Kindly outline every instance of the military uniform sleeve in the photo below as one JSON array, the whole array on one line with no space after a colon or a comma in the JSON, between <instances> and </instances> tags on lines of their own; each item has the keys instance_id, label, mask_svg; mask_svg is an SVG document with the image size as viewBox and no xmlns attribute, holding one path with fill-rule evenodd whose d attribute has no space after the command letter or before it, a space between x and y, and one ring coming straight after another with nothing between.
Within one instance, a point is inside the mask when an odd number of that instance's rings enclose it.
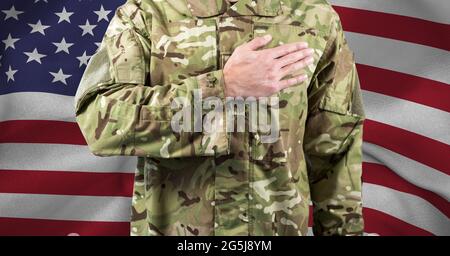
<instances>
[{"instance_id":1,"label":"military uniform sleeve","mask_svg":"<svg viewBox=\"0 0 450 256\"><path fill-rule=\"evenodd\" d=\"M330 33L329 41L313 78L313 82L308 89L308 101L309 105L304 142L305 155L307 162L314 216L314 223L313 230L315 235L360 235L363 231L362 204L361 196L362 150L362 132L364 116L358 76L355 66L354 55L347 44L340 22L336 14L336 18Z\"/></svg>"},{"instance_id":2,"label":"military uniform sleeve","mask_svg":"<svg viewBox=\"0 0 450 256\"><path fill-rule=\"evenodd\" d=\"M176 134L171 127L171 119L176 111L171 108L172 101L179 97L184 97L189 104L194 103L193 90L202 89L202 97L216 96L220 99L224 99L222 70L217 70L195 76L189 77L176 84L149 85L150 70L151 40L150 34L151 22L150 13L142 10L137 4L129 2L123 6L119 8L108 28L100 48L91 59L82 79L75 98L76 118L78 123L91 151L95 154L104 156L119 155L128 155L169 158L178 157L212 155L229 151L227 133L216 131L212 133L183 131Z\"/></svg>"}]
</instances>

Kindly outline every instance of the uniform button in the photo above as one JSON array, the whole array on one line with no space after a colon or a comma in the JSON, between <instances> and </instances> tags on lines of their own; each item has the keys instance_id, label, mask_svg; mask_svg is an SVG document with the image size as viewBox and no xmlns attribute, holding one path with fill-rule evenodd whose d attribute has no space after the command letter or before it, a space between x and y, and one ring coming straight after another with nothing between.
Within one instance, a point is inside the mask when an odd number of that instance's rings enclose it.
<instances>
[{"instance_id":1,"label":"uniform button","mask_svg":"<svg viewBox=\"0 0 450 256\"><path fill-rule=\"evenodd\" d=\"M213 77L208 77L208 81L211 83L215 83L217 80L217 78L212 76Z\"/></svg>"},{"instance_id":2,"label":"uniform button","mask_svg":"<svg viewBox=\"0 0 450 256\"><path fill-rule=\"evenodd\" d=\"M213 76L208 76L207 79L208 83L208 87L214 87L215 83L217 82L217 78Z\"/></svg>"}]
</instances>

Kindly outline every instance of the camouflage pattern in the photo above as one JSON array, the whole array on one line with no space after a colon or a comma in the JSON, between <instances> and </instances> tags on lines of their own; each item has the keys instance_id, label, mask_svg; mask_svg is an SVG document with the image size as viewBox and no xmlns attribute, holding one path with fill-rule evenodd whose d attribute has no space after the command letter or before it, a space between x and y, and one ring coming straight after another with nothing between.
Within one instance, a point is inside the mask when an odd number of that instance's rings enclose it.
<instances>
[{"instance_id":1,"label":"camouflage pattern","mask_svg":"<svg viewBox=\"0 0 450 256\"><path fill-rule=\"evenodd\" d=\"M326 0L240 0L232 5L226 0L133 0L119 8L109 27L99 51L93 56L86 70L76 96L76 112L79 125L92 152L101 156L121 155L138 156L132 204L131 235L306 235L308 229L309 205L314 204L314 231L315 235L360 235L363 229L361 197L362 126L364 118L359 85L353 54L346 42L338 15ZM223 129L212 132L173 133L169 122L175 112L169 106L175 97L184 96L193 101L192 90L202 89L203 97L215 96L224 99L222 68L235 48L257 36L270 34L274 37L266 49L289 42L306 41L315 50L313 63L303 70L309 77L306 82L279 92L280 133L279 140L270 144L262 143L260 132L228 133Z\"/></svg>"}]
</instances>

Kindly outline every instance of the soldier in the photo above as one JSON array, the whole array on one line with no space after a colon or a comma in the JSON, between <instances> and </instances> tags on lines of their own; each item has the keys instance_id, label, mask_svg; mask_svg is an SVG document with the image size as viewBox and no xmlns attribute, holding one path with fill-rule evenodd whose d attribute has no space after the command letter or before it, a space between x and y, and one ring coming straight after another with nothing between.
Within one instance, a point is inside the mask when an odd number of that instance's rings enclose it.
<instances>
[{"instance_id":1,"label":"soldier","mask_svg":"<svg viewBox=\"0 0 450 256\"><path fill-rule=\"evenodd\" d=\"M76 119L92 152L101 156L125 155L138 157L132 204L131 235L306 235L308 231L309 207L313 203L313 230L316 235L361 235L363 230L361 195L362 129L364 115L354 57L346 42L338 15L326 0L185 0L130 0L119 8L107 31L101 46L88 65L76 95ZM172 131L171 120L177 114L172 104L176 98L184 97L191 106L195 105L194 91L201 89L202 101L213 96L222 100L228 97L255 97L276 96L280 100L277 109L279 116L277 141L265 144L261 139L262 131L229 132L225 128L211 131ZM223 128L231 121L224 117L218 121Z\"/></svg>"}]
</instances>

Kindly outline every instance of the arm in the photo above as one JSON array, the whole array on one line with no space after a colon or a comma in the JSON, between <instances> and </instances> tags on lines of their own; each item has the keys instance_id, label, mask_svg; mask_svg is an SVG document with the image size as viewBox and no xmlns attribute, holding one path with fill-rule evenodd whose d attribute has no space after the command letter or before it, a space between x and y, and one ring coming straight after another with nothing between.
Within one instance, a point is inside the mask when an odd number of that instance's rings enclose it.
<instances>
[{"instance_id":1,"label":"arm","mask_svg":"<svg viewBox=\"0 0 450 256\"><path fill-rule=\"evenodd\" d=\"M193 90L202 89L202 97L215 96L224 99L223 86L223 73L221 69L196 76L189 77L176 84L171 84L148 86L151 44L148 33L151 20L150 14L141 10L135 4L126 4L118 10L108 29L99 51L92 57L83 77L76 96L76 118L91 151L97 155L129 155L159 157L167 158L172 157L211 155L229 150L228 139L225 132L203 133L186 133L176 134L172 131L170 121L173 114L170 105L173 99L177 97L186 97L193 106Z\"/></svg>"},{"instance_id":2,"label":"arm","mask_svg":"<svg viewBox=\"0 0 450 256\"><path fill-rule=\"evenodd\" d=\"M364 116L361 98L359 81L352 52L347 45L339 19L336 20L330 33L329 43L320 62L309 91L309 113L306 125L305 138L305 151L308 167L312 200L314 208L314 225L313 229L315 235L358 235L363 233L363 227L361 193L362 151L362 132Z\"/></svg>"}]
</instances>

